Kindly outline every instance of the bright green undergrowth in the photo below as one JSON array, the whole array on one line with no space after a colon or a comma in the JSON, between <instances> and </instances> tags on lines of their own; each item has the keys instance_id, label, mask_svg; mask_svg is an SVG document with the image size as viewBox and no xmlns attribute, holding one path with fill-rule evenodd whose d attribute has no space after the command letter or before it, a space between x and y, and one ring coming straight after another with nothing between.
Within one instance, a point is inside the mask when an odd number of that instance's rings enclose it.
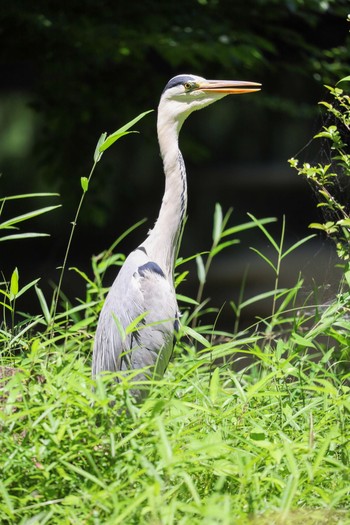
<instances>
[{"instance_id":1,"label":"bright green undergrowth","mask_svg":"<svg viewBox=\"0 0 350 525\"><path fill-rule=\"evenodd\" d=\"M150 381L148 398L137 406L130 393L131 384L127 377L104 376L95 382L91 378L91 348L98 315L106 292L103 282L106 269L122 265L125 256L116 250L126 231L105 253L93 258L90 274L71 268L86 285L86 296L74 304L64 295L64 274L76 221L74 221L58 287L52 298L45 297L37 280L21 285L17 268L1 285L1 306L4 319L0 329L0 523L5 524L177 524L331 524L350 525L350 393L348 364L350 343L350 274L346 263L343 267L343 278L334 296L325 304L320 304L317 293L306 294L302 277L289 289L280 286L280 273L285 259L308 241L308 237L291 246L286 245L284 220L279 238L275 239L270 232L271 219L258 219L251 215L246 223L230 227L231 212L224 214L218 204L215 210L211 249L186 260L178 259L176 281L183 316L181 329L172 360L163 379ZM247 297L243 286L239 299L231 302L232 329L226 332L218 330L220 315L205 299L205 285L212 261L221 251L233 247L246 229L256 228L273 249L273 256L254 248L255 255L264 260L272 274L272 289L253 297ZM35 287L43 315L33 316L19 311L21 296ZM194 258L197 264L198 292L195 299L181 295L181 284L188 276ZM242 318L246 308L258 307L262 300L269 302L269 314L243 329ZM94 167L109 144L124 134L130 125L99 141ZM4 229L12 228L27 218L17 217L1 224ZM81 181L84 196L89 187L92 171L89 177Z\"/></svg>"},{"instance_id":2,"label":"bright green undergrowth","mask_svg":"<svg viewBox=\"0 0 350 525\"><path fill-rule=\"evenodd\" d=\"M302 520L311 523L349 523L349 422L350 396L345 374L337 364L339 354L335 346L308 342L308 334L318 328L315 323L305 334L299 336L297 331L268 340L258 335L227 340L197 351L190 345L178 347L165 377L159 382L154 381L148 399L140 406L133 406L126 381L116 384L106 377L98 381L95 392L90 377L90 361L84 334L73 330L67 333L64 342L47 347L44 336L33 340L29 349L5 362L16 370L2 382L0 419L1 429L1 449L0 514L2 523L175 523L249 523L255 518L267 523L292 523L293 512L302 512ZM241 370L234 370L238 360L245 358L250 360ZM330 325L326 313L317 323Z\"/></svg>"},{"instance_id":3,"label":"bright green undergrowth","mask_svg":"<svg viewBox=\"0 0 350 525\"><path fill-rule=\"evenodd\" d=\"M350 389L347 369L350 335L348 273L339 294L328 305L297 305L301 280L292 289L280 289L277 278L274 290L263 295L270 298L272 314L249 328L231 333L216 333L213 326L205 323L207 305L182 301L184 311L182 331L166 375L159 381L152 381L148 398L142 405L135 405L129 391L131 385L125 377L119 384L106 375L95 383L90 377L91 344L103 292L99 285L100 274L109 263L114 264L121 256L108 255L107 263L103 256L94 259L95 276L87 282L87 298L77 306L67 305L66 311L57 314L53 326L50 315L24 319L14 330L4 326L1 332L4 348L1 356L0 463L2 467L0 486L0 523L115 524L244 523L349 523L350 499L349 433ZM270 261L275 271L283 259L283 243L278 241L275 261ZM237 316L245 304L252 304L253 298L233 306L232 316ZM194 311L198 326L192 328Z\"/></svg>"}]
</instances>

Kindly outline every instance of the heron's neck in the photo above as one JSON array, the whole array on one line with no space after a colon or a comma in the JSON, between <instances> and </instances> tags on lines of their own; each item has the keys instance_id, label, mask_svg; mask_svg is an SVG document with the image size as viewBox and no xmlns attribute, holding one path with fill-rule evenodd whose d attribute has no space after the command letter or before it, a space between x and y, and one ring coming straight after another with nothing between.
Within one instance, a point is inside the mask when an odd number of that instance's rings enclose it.
<instances>
[{"instance_id":1,"label":"heron's neck","mask_svg":"<svg viewBox=\"0 0 350 525\"><path fill-rule=\"evenodd\" d=\"M185 216L187 203L187 189L186 172L182 155L179 149L178 140L178 135L182 124L177 121L162 117L162 112L158 111L158 138L164 167L165 179L165 189L159 215L154 227L150 232L148 238L144 244L150 256L155 259L168 274L171 278L174 268L174 260L176 255L182 223Z\"/></svg>"}]
</instances>

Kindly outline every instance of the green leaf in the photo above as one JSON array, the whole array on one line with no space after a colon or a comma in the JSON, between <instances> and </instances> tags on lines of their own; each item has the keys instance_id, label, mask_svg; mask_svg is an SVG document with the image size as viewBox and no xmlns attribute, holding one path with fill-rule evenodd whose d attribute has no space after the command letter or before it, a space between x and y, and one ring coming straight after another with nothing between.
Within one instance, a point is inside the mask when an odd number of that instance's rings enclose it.
<instances>
[{"instance_id":1,"label":"green leaf","mask_svg":"<svg viewBox=\"0 0 350 525\"><path fill-rule=\"evenodd\" d=\"M263 441L266 439L266 435L264 431L261 428L257 427L258 428L254 428L250 433L250 438L255 441Z\"/></svg>"},{"instance_id":2,"label":"green leaf","mask_svg":"<svg viewBox=\"0 0 350 525\"><path fill-rule=\"evenodd\" d=\"M22 233L9 235L1 237L0 238L0 242L3 241L14 240L30 238L42 237L46 237L51 235L44 233L27 232L29 233Z\"/></svg>"},{"instance_id":3,"label":"green leaf","mask_svg":"<svg viewBox=\"0 0 350 525\"><path fill-rule=\"evenodd\" d=\"M273 290L266 292L264 292L260 294L258 294L244 301L239 305L241 310L242 309L246 307L259 301L267 299L271 297L273 297L280 293L283 293L287 291L287 289L283 288L279 289Z\"/></svg>"},{"instance_id":4,"label":"green leaf","mask_svg":"<svg viewBox=\"0 0 350 525\"><path fill-rule=\"evenodd\" d=\"M308 348L313 348L315 349L316 347L312 341L308 338L302 336L296 333L292 333L292 338L297 345Z\"/></svg>"},{"instance_id":5,"label":"green leaf","mask_svg":"<svg viewBox=\"0 0 350 525\"><path fill-rule=\"evenodd\" d=\"M127 326L125 331L126 335L127 335L134 332L139 330L143 326L148 326L146 325L140 325L145 318L149 312L147 311L145 312L143 312L138 316Z\"/></svg>"},{"instance_id":6,"label":"green leaf","mask_svg":"<svg viewBox=\"0 0 350 525\"><path fill-rule=\"evenodd\" d=\"M181 265L191 261L197 257L199 255L208 255L209 253L208 251L204 251L188 257L186 258L179 257L176 261L176 268Z\"/></svg>"},{"instance_id":7,"label":"green leaf","mask_svg":"<svg viewBox=\"0 0 350 525\"><path fill-rule=\"evenodd\" d=\"M51 321L51 316L46 300L42 291L38 286L35 286L35 290L37 294L41 307L46 323L49 325Z\"/></svg>"},{"instance_id":8,"label":"green leaf","mask_svg":"<svg viewBox=\"0 0 350 525\"><path fill-rule=\"evenodd\" d=\"M209 348L211 347L211 343L195 330L188 326L184 326L183 329L183 333L191 338L195 339L197 341L202 344L205 348Z\"/></svg>"},{"instance_id":9,"label":"green leaf","mask_svg":"<svg viewBox=\"0 0 350 525\"><path fill-rule=\"evenodd\" d=\"M14 224L28 220L32 218L48 212L60 207L62 206L60 205L56 205L54 206L50 206L46 207L23 214L8 220L2 223L0 223L0 229L7 229L12 228Z\"/></svg>"},{"instance_id":10,"label":"green leaf","mask_svg":"<svg viewBox=\"0 0 350 525\"><path fill-rule=\"evenodd\" d=\"M26 198L39 197L55 196L59 196L61 194L57 193L49 193L43 192L45 193L38 193L22 194L9 196L0 198L0 202L10 200L14 200Z\"/></svg>"},{"instance_id":11,"label":"green leaf","mask_svg":"<svg viewBox=\"0 0 350 525\"><path fill-rule=\"evenodd\" d=\"M185 280L189 273L189 271L183 271L182 273L176 276L175 283L175 288L177 288L181 282L183 282Z\"/></svg>"},{"instance_id":12,"label":"green leaf","mask_svg":"<svg viewBox=\"0 0 350 525\"><path fill-rule=\"evenodd\" d=\"M220 389L220 374L218 366L214 371L211 378L210 383L210 397L211 401L215 404L218 398L218 394Z\"/></svg>"},{"instance_id":13,"label":"green leaf","mask_svg":"<svg viewBox=\"0 0 350 525\"><path fill-rule=\"evenodd\" d=\"M88 480L98 486L99 486L105 490L107 490L107 487L103 481L102 481L94 475L78 466L72 464L62 459L60 459L60 461L67 469L72 471L79 475L80 476L82 480Z\"/></svg>"},{"instance_id":14,"label":"green leaf","mask_svg":"<svg viewBox=\"0 0 350 525\"><path fill-rule=\"evenodd\" d=\"M277 272L277 268L276 267L270 259L261 252L258 250L252 247L249 248L258 255L266 262L271 266L275 273Z\"/></svg>"},{"instance_id":15,"label":"green leaf","mask_svg":"<svg viewBox=\"0 0 350 525\"><path fill-rule=\"evenodd\" d=\"M93 158L95 163L99 162L102 156L102 152L100 150L101 145L105 142L107 135L107 133L105 132L100 136L95 149L94 156Z\"/></svg>"},{"instance_id":16,"label":"green leaf","mask_svg":"<svg viewBox=\"0 0 350 525\"><path fill-rule=\"evenodd\" d=\"M339 80L337 84L342 83L340 82L350 81L350 76L347 76Z\"/></svg>"},{"instance_id":17,"label":"green leaf","mask_svg":"<svg viewBox=\"0 0 350 525\"><path fill-rule=\"evenodd\" d=\"M306 237L300 240L295 243L290 247L282 254L281 259L282 259L285 257L297 248L311 239L315 237L315 233L311 235Z\"/></svg>"},{"instance_id":18,"label":"green leaf","mask_svg":"<svg viewBox=\"0 0 350 525\"><path fill-rule=\"evenodd\" d=\"M70 271L74 271L79 275L88 283L93 287L95 286L95 284L87 275L87 274L76 267L70 267L69 269Z\"/></svg>"},{"instance_id":19,"label":"green leaf","mask_svg":"<svg viewBox=\"0 0 350 525\"><path fill-rule=\"evenodd\" d=\"M10 293L11 299L13 299L17 296L19 289L19 275L17 267L16 267L13 272L11 276L10 285Z\"/></svg>"},{"instance_id":20,"label":"green leaf","mask_svg":"<svg viewBox=\"0 0 350 525\"><path fill-rule=\"evenodd\" d=\"M345 272L344 276L347 283L348 287L350 287L350 272L349 270Z\"/></svg>"},{"instance_id":21,"label":"green leaf","mask_svg":"<svg viewBox=\"0 0 350 525\"><path fill-rule=\"evenodd\" d=\"M133 231L143 224L146 220L147 219L142 219L136 223L126 230L116 239L112 245L106 252L103 258L105 259L106 258L110 256L111 252L115 249L118 244Z\"/></svg>"},{"instance_id":22,"label":"green leaf","mask_svg":"<svg viewBox=\"0 0 350 525\"><path fill-rule=\"evenodd\" d=\"M263 232L265 236L278 253L279 251L279 247L278 245L272 236L266 229L263 225L267 223L265 219L261 220L257 219L256 217L249 213L248 212L248 216L252 219L254 224Z\"/></svg>"},{"instance_id":23,"label":"green leaf","mask_svg":"<svg viewBox=\"0 0 350 525\"><path fill-rule=\"evenodd\" d=\"M206 282L206 274L204 265L202 257L199 255L198 254L196 258L197 268L197 272L198 278L200 283L203 284Z\"/></svg>"},{"instance_id":24,"label":"green leaf","mask_svg":"<svg viewBox=\"0 0 350 525\"><path fill-rule=\"evenodd\" d=\"M135 133L139 133L136 131L128 131L124 132L115 132L107 137L107 138L100 147L100 152L101 154L111 146L111 145L122 137L128 134Z\"/></svg>"},{"instance_id":25,"label":"green leaf","mask_svg":"<svg viewBox=\"0 0 350 525\"><path fill-rule=\"evenodd\" d=\"M227 241L220 244L213 249L210 253L211 257L213 257L218 254L218 253L224 249L233 245L241 243L239 239L233 239L228 241Z\"/></svg>"},{"instance_id":26,"label":"green leaf","mask_svg":"<svg viewBox=\"0 0 350 525\"><path fill-rule=\"evenodd\" d=\"M215 245L219 242L222 232L222 224L223 218L222 209L219 203L216 203L215 208L213 224L213 241Z\"/></svg>"},{"instance_id":27,"label":"green leaf","mask_svg":"<svg viewBox=\"0 0 350 525\"><path fill-rule=\"evenodd\" d=\"M199 303L193 299L189 297L177 293L176 295L177 301L186 303L197 306L199 305Z\"/></svg>"},{"instance_id":28,"label":"green leaf","mask_svg":"<svg viewBox=\"0 0 350 525\"><path fill-rule=\"evenodd\" d=\"M88 178L84 176L85 177L81 177L81 186L84 192L84 193L88 191L88 188L89 182Z\"/></svg>"},{"instance_id":29,"label":"green leaf","mask_svg":"<svg viewBox=\"0 0 350 525\"><path fill-rule=\"evenodd\" d=\"M222 233L222 237L238 233L239 232L254 228L260 225L272 223L278 221L276 220L278 219L270 217L272 218L266 218L258 220L251 221L232 227L229 228Z\"/></svg>"},{"instance_id":30,"label":"green leaf","mask_svg":"<svg viewBox=\"0 0 350 525\"><path fill-rule=\"evenodd\" d=\"M24 294L27 290L34 286L39 282L40 278L38 278L22 287L21 288L18 292L17 295L17 297L19 297Z\"/></svg>"},{"instance_id":31,"label":"green leaf","mask_svg":"<svg viewBox=\"0 0 350 525\"><path fill-rule=\"evenodd\" d=\"M142 113L129 122L125 125L120 128L106 138L99 147L99 152L101 153L110 147L115 141L119 139L123 136L129 133L138 133L135 131L128 131L131 127L149 113L154 110L149 110Z\"/></svg>"}]
</instances>

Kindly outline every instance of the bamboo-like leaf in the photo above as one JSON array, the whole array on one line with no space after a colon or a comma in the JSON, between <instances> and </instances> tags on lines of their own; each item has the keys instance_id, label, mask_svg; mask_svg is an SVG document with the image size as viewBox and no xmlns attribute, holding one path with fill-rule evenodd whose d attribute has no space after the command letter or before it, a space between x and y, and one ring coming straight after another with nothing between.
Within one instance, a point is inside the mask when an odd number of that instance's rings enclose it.
<instances>
[{"instance_id":1,"label":"bamboo-like leaf","mask_svg":"<svg viewBox=\"0 0 350 525\"><path fill-rule=\"evenodd\" d=\"M115 132L108 136L105 141L104 141L100 147L100 152L101 154L105 151L115 142L124 136L130 134L134 133L138 133L138 131L136 131L130 130L132 131L119 132Z\"/></svg>"},{"instance_id":2,"label":"bamboo-like leaf","mask_svg":"<svg viewBox=\"0 0 350 525\"><path fill-rule=\"evenodd\" d=\"M213 257L226 248L233 245L241 243L239 239L233 239L222 243L221 243L213 249L210 253L211 257Z\"/></svg>"},{"instance_id":3,"label":"bamboo-like leaf","mask_svg":"<svg viewBox=\"0 0 350 525\"><path fill-rule=\"evenodd\" d=\"M50 234L42 233L29 232L27 233L21 233L8 235L6 236L0 237L0 242L5 241L23 239L41 237L45 237L50 236Z\"/></svg>"},{"instance_id":4,"label":"bamboo-like leaf","mask_svg":"<svg viewBox=\"0 0 350 525\"><path fill-rule=\"evenodd\" d=\"M107 251L103 258L107 258L119 243L133 231L136 229L146 221L146 219L142 219L136 223L126 230L116 239L112 245Z\"/></svg>"},{"instance_id":5,"label":"bamboo-like leaf","mask_svg":"<svg viewBox=\"0 0 350 525\"><path fill-rule=\"evenodd\" d=\"M84 470L78 466L72 464L62 459L60 461L67 469L72 471L79 475L82 479L90 481L106 490L107 490L107 487L104 482L89 472L88 472Z\"/></svg>"},{"instance_id":6,"label":"bamboo-like leaf","mask_svg":"<svg viewBox=\"0 0 350 525\"><path fill-rule=\"evenodd\" d=\"M70 271L74 271L78 274L88 283L93 287L95 287L95 283L87 276L87 274L78 268L76 267L70 267L69 269Z\"/></svg>"},{"instance_id":7,"label":"bamboo-like leaf","mask_svg":"<svg viewBox=\"0 0 350 525\"><path fill-rule=\"evenodd\" d=\"M37 278L24 286L18 291L17 296L18 297L19 297L24 294L27 290L34 286L39 282L40 278Z\"/></svg>"},{"instance_id":8,"label":"bamboo-like leaf","mask_svg":"<svg viewBox=\"0 0 350 525\"><path fill-rule=\"evenodd\" d=\"M0 202L11 200L15 200L27 198L43 197L52 196L58 196L61 194L57 193L48 193L44 192L42 193L34 193L26 194L12 195L0 198Z\"/></svg>"},{"instance_id":9,"label":"bamboo-like leaf","mask_svg":"<svg viewBox=\"0 0 350 525\"><path fill-rule=\"evenodd\" d=\"M262 225L267 224L274 222L276 222L276 218L271 217L269 218L265 218L257 220L257 219L229 228L222 233L222 237L226 237L226 236L238 233L242 231L243 231L254 228L258 226L258 224ZM247 214L250 216L252 215Z\"/></svg>"},{"instance_id":10,"label":"bamboo-like leaf","mask_svg":"<svg viewBox=\"0 0 350 525\"><path fill-rule=\"evenodd\" d=\"M101 134L98 141L94 152L94 156L93 158L95 163L99 162L102 156L103 151L102 153L100 150L101 145L105 142L107 135L107 133L105 132Z\"/></svg>"},{"instance_id":11,"label":"bamboo-like leaf","mask_svg":"<svg viewBox=\"0 0 350 525\"><path fill-rule=\"evenodd\" d=\"M286 292L288 290L286 289L278 289L274 290L271 290L271 291L258 294L240 303L239 307L242 309L249 305L259 301L267 299L271 297L273 297L280 293Z\"/></svg>"},{"instance_id":12,"label":"bamboo-like leaf","mask_svg":"<svg viewBox=\"0 0 350 525\"><path fill-rule=\"evenodd\" d=\"M107 137L102 143L99 148L99 152L102 153L112 145L115 141L119 139L123 136L129 133L138 133L135 131L128 131L131 127L144 117L144 116L153 111L154 110L149 110L142 113L126 124Z\"/></svg>"},{"instance_id":13,"label":"bamboo-like leaf","mask_svg":"<svg viewBox=\"0 0 350 525\"><path fill-rule=\"evenodd\" d=\"M19 277L18 268L16 267L13 272L11 276L10 285L10 297L12 301L17 296L19 289Z\"/></svg>"},{"instance_id":14,"label":"bamboo-like leaf","mask_svg":"<svg viewBox=\"0 0 350 525\"><path fill-rule=\"evenodd\" d=\"M210 391L210 396L211 402L215 404L217 402L219 390L220 388L220 374L218 366L214 371L211 378L210 383L210 388L209 393Z\"/></svg>"},{"instance_id":15,"label":"bamboo-like leaf","mask_svg":"<svg viewBox=\"0 0 350 525\"><path fill-rule=\"evenodd\" d=\"M205 348L209 348L211 347L211 343L195 330L188 326L184 326L183 329L183 333L191 338L195 339L197 341L202 344Z\"/></svg>"},{"instance_id":16,"label":"bamboo-like leaf","mask_svg":"<svg viewBox=\"0 0 350 525\"><path fill-rule=\"evenodd\" d=\"M282 259L285 257L290 253L306 242L315 237L315 234L312 234L300 240L295 243L290 247L282 254L281 259Z\"/></svg>"},{"instance_id":17,"label":"bamboo-like leaf","mask_svg":"<svg viewBox=\"0 0 350 525\"><path fill-rule=\"evenodd\" d=\"M296 344L302 347L310 348L314 348L315 349L316 347L312 341L309 338L305 337L304 337L296 333L293 333L291 337L292 340L295 341Z\"/></svg>"},{"instance_id":18,"label":"bamboo-like leaf","mask_svg":"<svg viewBox=\"0 0 350 525\"><path fill-rule=\"evenodd\" d=\"M202 257L199 255L198 254L196 258L197 268L197 272L198 278L200 283L203 284L206 282L206 274L204 265Z\"/></svg>"},{"instance_id":19,"label":"bamboo-like leaf","mask_svg":"<svg viewBox=\"0 0 350 525\"><path fill-rule=\"evenodd\" d=\"M125 331L127 335L135 331L136 331L140 328L139 325L145 318L149 312L145 311L147 312L143 312L138 316L127 326Z\"/></svg>"},{"instance_id":20,"label":"bamboo-like leaf","mask_svg":"<svg viewBox=\"0 0 350 525\"><path fill-rule=\"evenodd\" d=\"M299 478L292 474L288 477L285 489L282 495L281 506L280 511L281 509L281 523L286 523L286 519L290 510L294 498L297 491Z\"/></svg>"},{"instance_id":21,"label":"bamboo-like leaf","mask_svg":"<svg viewBox=\"0 0 350 525\"><path fill-rule=\"evenodd\" d=\"M175 284L175 288L177 288L181 282L183 282L185 280L189 273L189 271L183 271L182 273L177 276L176 275Z\"/></svg>"},{"instance_id":22,"label":"bamboo-like leaf","mask_svg":"<svg viewBox=\"0 0 350 525\"><path fill-rule=\"evenodd\" d=\"M49 325L51 321L51 315L44 295L41 289L37 286L35 286L35 288L41 307L47 325Z\"/></svg>"},{"instance_id":23,"label":"bamboo-like leaf","mask_svg":"<svg viewBox=\"0 0 350 525\"><path fill-rule=\"evenodd\" d=\"M176 297L178 301L190 304L197 306L199 305L199 303L193 299L189 297L177 293L176 296Z\"/></svg>"},{"instance_id":24,"label":"bamboo-like leaf","mask_svg":"<svg viewBox=\"0 0 350 525\"><path fill-rule=\"evenodd\" d=\"M5 484L6 483L1 480L0 481L0 493L2 496L3 502L5 503L5 507L7 507L7 511L6 513L8 517L14 518L15 509L14 509L11 497L9 493L6 488ZM4 520L8 521L7 520L4 516Z\"/></svg>"},{"instance_id":25,"label":"bamboo-like leaf","mask_svg":"<svg viewBox=\"0 0 350 525\"><path fill-rule=\"evenodd\" d=\"M223 218L222 209L219 203L216 203L215 208L213 223L213 243L216 244L219 242L222 232L222 224Z\"/></svg>"},{"instance_id":26,"label":"bamboo-like leaf","mask_svg":"<svg viewBox=\"0 0 350 525\"><path fill-rule=\"evenodd\" d=\"M198 256L207 255L210 253L207 251L203 251L191 256L190 256L186 258L179 257L176 261L176 265L175 266L176 268L181 265L191 261L195 259Z\"/></svg>"},{"instance_id":27,"label":"bamboo-like leaf","mask_svg":"<svg viewBox=\"0 0 350 525\"><path fill-rule=\"evenodd\" d=\"M157 419L157 423L159 434L160 440L159 447L160 451L163 461L166 465L167 464L171 463L173 456L172 448L165 429L164 424L161 418L159 416Z\"/></svg>"},{"instance_id":28,"label":"bamboo-like leaf","mask_svg":"<svg viewBox=\"0 0 350 525\"><path fill-rule=\"evenodd\" d=\"M350 272L349 270L345 272L344 276L347 283L348 287L350 287Z\"/></svg>"},{"instance_id":29,"label":"bamboo-like leaf","mask_svg":"<svg viewBox=\"0 0 350 525\"><path fill-rule=\"evenodd\" d=\"M277 268L276 267L268 257L263 254L263 253L256 249L252 247L249 248L258 255L273 268L274 272L277 272Z\"/></svg>"},{"instance_id":30,"label":"bamboo-like leaf","mask_svg":"<svg viewBox=\"0 0 350 525\"><path fill-rule=\"evenodd\" d=\"M0 229L6 229L10 228L15 224L28 220L32 218L51 211L57 208L61 207L60 203L59 205L45 207L34 211L23 214L3 222L4 223L0 223Z\"/></svg>"},{"instance_id":31,"label":"bamboo-like leaf","mask_svg":"<svg viewBox=\"0 0 350 525\"><path fill-rule=\"evenodd\" d=\"M266 223L264 219L262 220L258 219L254 216L248 212L248 216L252 219L254 223L264 234L276 251L279 252L279 247L278 245L272 236L267 230L264 226Z\"/></svg>"},{"instance_id":32,"label":"bamboo-like leaf","mask_svg":"<svg viewBox=\"0 0 350 525\"><path fill-rule=\"evenodd\" d=\"M350 81L350 76L347 76L343 78L338 81L337 84L342 83L340 82Z\"/></svg>"},{"instance_id":33,"label":"bamboo-like leaf","mask_svg":"<svg viewBox=\"0 0 350 525\"><path fill-rule=\"evenodd\" d=\"M88 190L89 182L88 178L84 176L85 177L81 177L81 186L85 194Z\"/></svg>"}]
</instances>

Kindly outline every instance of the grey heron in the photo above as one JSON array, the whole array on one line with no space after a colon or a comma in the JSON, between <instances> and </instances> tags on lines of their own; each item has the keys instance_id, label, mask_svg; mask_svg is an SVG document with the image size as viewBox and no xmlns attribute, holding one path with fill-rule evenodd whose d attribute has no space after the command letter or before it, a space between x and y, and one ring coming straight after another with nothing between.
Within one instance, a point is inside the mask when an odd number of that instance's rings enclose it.
<instances>
[{"instance_id":1,"label":"grey heron","mask_svg":"<svg viewBox=\"0 0 350 525\"><path fill-rule=\"evenodd\" d=\"M137 381L145 381L152 377L162 377L172 353L175 333L179 325L179 313L173 279L175 258L182 224L185 216L187 200L187 186L185 166L178 142L179 132L186 118L194 111L205 107L230 94L248 93L260 90L260 83L241 81L207 80L195 75L183 74L174 77L166 85L161 96L158 108L157 131L165 178L165 189L158 217L153 228L149 233L145 241L129 254L110 289L100 314L94 342L92 372L93 378L106 371L132 371ZM142 390L135 389L134 393L137 398L143 397ZM133 329L128 329L132 323Z\"/></svg>"}]
</instances>

